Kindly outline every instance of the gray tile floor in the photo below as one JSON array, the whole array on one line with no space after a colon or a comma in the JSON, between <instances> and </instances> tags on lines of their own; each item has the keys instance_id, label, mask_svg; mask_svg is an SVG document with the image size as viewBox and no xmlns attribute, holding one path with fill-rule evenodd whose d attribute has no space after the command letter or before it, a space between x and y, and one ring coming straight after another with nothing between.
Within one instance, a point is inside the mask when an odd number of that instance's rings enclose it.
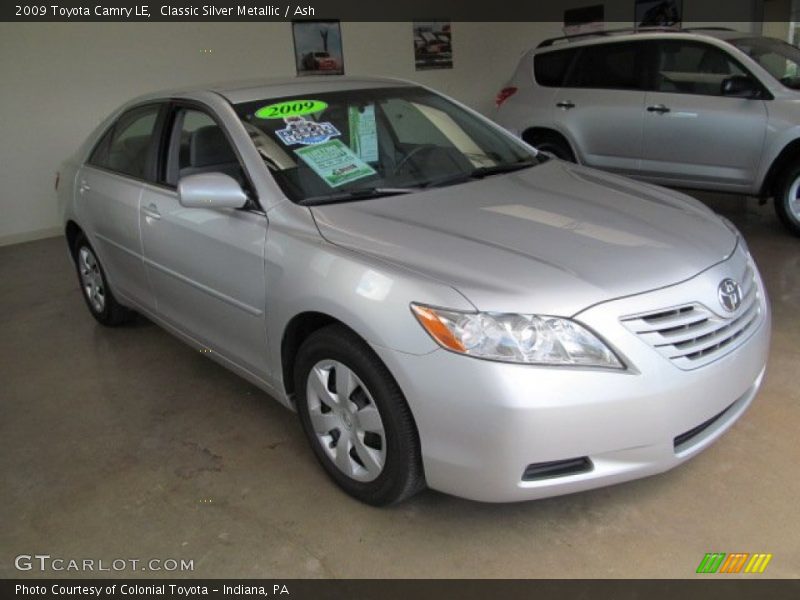
<instances>
[{"instance_id":1,"label":"gray tile floor","mask_svg":"<svg viewBox=\"0 0 800 600\"><path fill-rule=\"evenodd\" d=\"M733 219L742 228L766 280L774 311L774 336L766 385L751 409L719 443L686 465L661 476L583 494L514 505L483 505L428 491L398 508L374 509L351 500L327 481L308 449L293 415L249 385L146 321L121 329L102 329L86 312L61 238L0 248L0 577L20 577L13 564L15 555L40 553L69 558L193 558L197 577L690 577L706 551L773 552L766 576L800 577L800 480L798 473L800 422L800 240L784 233L769 208L736 198L708 197L704 200Z\"/></svg>"}]
</instances>

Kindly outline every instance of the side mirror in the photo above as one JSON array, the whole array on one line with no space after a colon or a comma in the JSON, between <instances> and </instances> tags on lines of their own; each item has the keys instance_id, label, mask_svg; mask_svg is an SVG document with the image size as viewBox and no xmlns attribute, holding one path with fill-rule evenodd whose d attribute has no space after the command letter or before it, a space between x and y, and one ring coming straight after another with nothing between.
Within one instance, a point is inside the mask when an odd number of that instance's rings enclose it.
<instances>
[{"instance_id":1,"label":"side mirror","mask_svg":"<svg viewBox=\"0 0 800 600\"><path fill-rule=\"evenodd\" d=\"M181 178L178 184L178 196L180 204L185 207L190 208L233 209L244 207L249 199L238 182L227 174L216 173L209 173L189 175Z\"/></svg>"},{"instance_id":2,"label":"side mirror","mask_svg":"<svg viewBox=\"0 0 800 600\"><path fill-rule=\"evenodd\" d=\"M743 75L735 75L723 80L722 85L721 92L723 96L743 98L749 99L757 97L759 89L756 83L751 77Z\"/></svg>"}]
</instances>

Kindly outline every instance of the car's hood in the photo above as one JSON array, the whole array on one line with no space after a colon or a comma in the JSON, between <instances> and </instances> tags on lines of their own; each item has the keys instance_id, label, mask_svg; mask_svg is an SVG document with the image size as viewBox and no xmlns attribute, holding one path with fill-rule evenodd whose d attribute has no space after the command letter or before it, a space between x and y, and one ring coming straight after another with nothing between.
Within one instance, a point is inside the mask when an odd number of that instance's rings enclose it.
<instances>
[{"instance_id":1,"label":"car's hood","mask_svg":"<svg viewBox=\"0 0 800 600\"><path fill-rule=\"evenodd\" d=\"M552 159L543 165L512 174L489 177L479 181L412 194L314 207L312 211L323 237L330 242L410 268L454 286L480 310L572 315L593 304L670 285L687 279L728 257L736 246L736 237L713 213L698 202L674 192Z\"/></svg>"}]
</instances>

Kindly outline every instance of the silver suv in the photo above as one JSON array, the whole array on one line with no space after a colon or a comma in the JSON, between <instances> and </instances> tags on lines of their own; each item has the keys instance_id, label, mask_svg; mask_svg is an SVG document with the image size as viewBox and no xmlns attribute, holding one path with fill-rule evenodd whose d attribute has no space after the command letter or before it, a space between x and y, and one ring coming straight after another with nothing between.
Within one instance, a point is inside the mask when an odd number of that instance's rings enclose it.
<instances>
[{"instance_id":1,"label":"silver suv","mask_svg":"<svg viewBox=\"0 0 800 600\"><path fill-rule=\"evenodd\" d=\"M778 217L794 233L800 236L800 50L786 42L725 29L621 31L548 39L523 56L510 82L498 95L496 121L534 146L568 160L665 185L759 196L763 202L773 196Z\"/></svg>"}]
</instances>

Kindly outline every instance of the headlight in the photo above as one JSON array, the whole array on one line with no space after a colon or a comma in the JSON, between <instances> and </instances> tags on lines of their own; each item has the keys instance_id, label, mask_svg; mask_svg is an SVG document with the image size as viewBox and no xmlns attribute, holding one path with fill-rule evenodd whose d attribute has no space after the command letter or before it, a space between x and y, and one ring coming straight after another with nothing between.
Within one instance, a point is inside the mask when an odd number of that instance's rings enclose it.
<instances>
[{"instance_id":1,"label":"headlight","mask_svg":"<svg viewBox=\"0 0 800 600\"><path fill-rule=\"evenodd\" d=\"M489 313L470 313L412 304L412 310L422 326L442 347L458 353L481 358L516 363L573 366L585 366L624 369L623 365L611 350L596 336L576 322L565 318L535 315Z\"/></svg>"}]
</instances>

